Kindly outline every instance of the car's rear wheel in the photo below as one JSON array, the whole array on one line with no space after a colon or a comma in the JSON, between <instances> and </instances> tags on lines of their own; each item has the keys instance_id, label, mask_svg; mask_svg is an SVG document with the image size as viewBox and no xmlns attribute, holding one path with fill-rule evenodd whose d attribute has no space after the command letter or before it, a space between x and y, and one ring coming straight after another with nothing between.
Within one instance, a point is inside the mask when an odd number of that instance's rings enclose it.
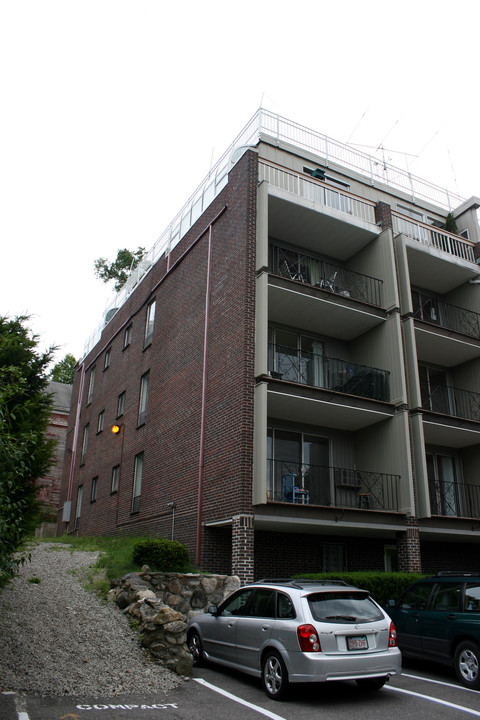
<instances>
[{"instance_id":1,"label":"car's rear wheel","mask_svg":"<svg viewBox=\"0 0 480 720\"><path fill-rule=\"evenodd\" d=\"M262 672L262 681L264 689L268 696L274 700L282 700L287 696L289 689L288 673L284 662L280 655L272 650L267 652L263 659Z\"/></svg>"},{"instance_id":2,"label":"car's rear wheel","mask_svg":"<svg viewBox=\"0 0 480 720\"><path fill-rule=\"evenodd\" d=\"M382 677L368 678L357 679L356 682L359 688L366 691L375 691L381 689L385 684L388 678L386 676Z\"/></svg>"},{"instance_id":3,"label":"car's rear wheel","mask_svg":"<svg viewBox=\"0 0 480 720\"><path fill-rule=\"evenodd\" d=\"M469 641L464 641L458 645L455 652L454 659L454 668L458 678L463 685L472 689L480 689L480 648L476 643Z\"/></svg>"},{"instance_id":4,"label":"car's rear wheel","mask_svg":"<svg viewBox=\"0 0 480 720\"><path fill-rule=\"evenodd\" d=\"M202 643L199 635L196 630L192 630L188 636L187 642L188 648L193 658L193 665L198 667L202 665L204 659Z\"/></svg>"}]
</instances>

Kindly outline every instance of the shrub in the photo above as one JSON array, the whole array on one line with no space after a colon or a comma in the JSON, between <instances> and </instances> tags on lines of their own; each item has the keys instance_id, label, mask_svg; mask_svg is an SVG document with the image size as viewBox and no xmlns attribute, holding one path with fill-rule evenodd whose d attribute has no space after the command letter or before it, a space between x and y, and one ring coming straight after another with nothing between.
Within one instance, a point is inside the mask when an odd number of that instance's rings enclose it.
<instances>
[{"instance_id":1,"label":"shrub","mask_svg":"<svg viewBox=\"0 0 480 720\"><path fill-rule=\"evenodd\" d=\"M414 573L386 572L366 571L359 571L355 572L335 573L320 573L304 574L296 577L302 577L303 579L322 580L340 580L360 588L368 590L370 594L380 605L385 606L388 599L396 599L410 584L423 577L423 575Z\"/></svg>"},{"instance_id":2,"label":"shrub","mask_svg":"<svg viewBox=\"0 0 480 720\"><path fill-rule=\"evenodd\" d=\"M133 559L134 563L140 566L145 564L149 566L151 570L161 572L181 572L186 570L190 563L189 553L187 547L177 541L171 541L163 538L153 539L152 538L139 541L133 546Z\"/></svg>"}]
</instances>

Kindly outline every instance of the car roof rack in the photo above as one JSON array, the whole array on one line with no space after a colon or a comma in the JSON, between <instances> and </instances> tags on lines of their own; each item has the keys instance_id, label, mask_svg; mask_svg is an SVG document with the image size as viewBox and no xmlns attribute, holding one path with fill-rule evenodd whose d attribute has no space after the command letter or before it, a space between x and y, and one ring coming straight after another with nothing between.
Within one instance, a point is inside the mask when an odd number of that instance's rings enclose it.
<instances>
[{"instance_id":1,"label":"car roof rack","mask_svg":"<svg viewBox=\"0 0 480 720\"><path fill-rule=\"evenodd\" d=\"M465 577L480 576L480 571L474 572L476 571L438 571L435 576L438 577Z\"/></svg>"},{"instance_id":2,"label":"car roof rack","mask_svg":"<svg viewBox=\"0 0 480 720\"><path fill-rule=\"evenodd\" d=\"M274 578L263 578L251 584L269 584L290 586L292 587L301 588L306 585L337 585L349 587L349 584L341 580L319 580L296 578L286 578L282 579Z\"/></svg>"}]
</instances>

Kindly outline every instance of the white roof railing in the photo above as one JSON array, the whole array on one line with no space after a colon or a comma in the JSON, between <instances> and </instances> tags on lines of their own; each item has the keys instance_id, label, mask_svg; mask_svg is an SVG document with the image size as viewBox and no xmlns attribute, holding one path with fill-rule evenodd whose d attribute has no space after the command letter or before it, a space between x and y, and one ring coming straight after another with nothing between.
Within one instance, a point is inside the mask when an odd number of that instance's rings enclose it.
<instances>
[{"instance_id":1,"label":"white roof railing","mask_svg":"<svg viewBox=\"0 0 480 720\"><path fill-rule=\"evenodd\" d=\"M248 148L256 146L260 140L271 141L278 145L282 141L320 156L327 167L332 162L350 169L364 176L372 185L379 184L387 185L410 195L413 201L422 200L450 210L464 202L464 198L374 157L264 109L260 108L224 153L146 255L141 264L119 293L114 297L104 310L102 321L85 343L84 355L88 354L100 338L103 328L125 302L133 290L143 279L153 265L162 255L170 253L210 203L228 182L228 173Z\"/></svg>"}]
</instances>

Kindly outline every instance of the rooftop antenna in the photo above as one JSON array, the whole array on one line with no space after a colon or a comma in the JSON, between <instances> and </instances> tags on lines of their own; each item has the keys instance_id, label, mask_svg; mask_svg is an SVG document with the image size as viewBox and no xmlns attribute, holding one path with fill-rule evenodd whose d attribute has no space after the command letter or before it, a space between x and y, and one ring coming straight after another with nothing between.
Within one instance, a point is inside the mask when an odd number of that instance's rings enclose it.
<instances>
[{"instance_id":1,"label":"rooftop antenna","mask_svg":"<svg viewBox=\"0 0 480 720\"><path fill-rule=\"evenodd\" d=\"M454 183L455 183L455 186L457 194L459 194L457 182L455 172L451 155L450 150L451 149L447 149L448 154L450 162L451 169Z\"/></svg>"},{"instance_id":2,"label":"rooftop antenna","mask_svg":"<svg viewBox=\"0 0 480 720\"><path fill-rule=\"evenodd\" d=\"M366 115L367 111L365 111L362 115L352 131L347 141L346 140L346 144L349 144L351 138Z\"/></svg>"}]
</instances>

